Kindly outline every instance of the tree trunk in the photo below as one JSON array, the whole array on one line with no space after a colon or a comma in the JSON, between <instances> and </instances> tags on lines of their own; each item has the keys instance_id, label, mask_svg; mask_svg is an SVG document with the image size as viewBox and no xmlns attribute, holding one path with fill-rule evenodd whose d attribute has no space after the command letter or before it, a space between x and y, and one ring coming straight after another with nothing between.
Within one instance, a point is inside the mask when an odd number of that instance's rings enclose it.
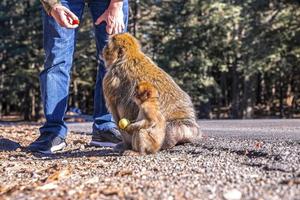
<instances>
[{"instance_id":1,"label":"tree trunk","mask_svg":"<svg viewBox=\"0 0 300 200\"><path fill-rule=\"evenodd\" d=\"M222 108L227 108L228 104L228 91L226 79L226 72L221 72L220 81L221 95L219 95L217 96L218 100L218 106L216 118L218 119L222 117L225 117L222 112ZM228 117L227 115L226 117Z\"/></svg>"},{"instance_id":2,"label":"tree trunk","mask_svg":"<svg viewBox=\"0 0 300 200\"><path fill-rule=\"evenodd\" d=\"M30 121L30 117L31 111L30 113L31 108L31 104L30 97L31 90L27 88L26 91L30 91L27 93L26 94L24 98L23 110L24 116L24 120L26 121Z\"/></svg>"},{"instance_id":3,"label":"tree trunk","mask_svg":"<svg viewBox=\"0 0 300 200\"><path fill-rule=\"evenodd\" d=\"M35 93L33 89L30 89L31 106L31 114L30 118L31 120L35 119L36 113L36 108L35 110L36 104L36 102Z\"/></svg>"},{"instance_id":4,"label":"tree trunk","mask_svg":"<svg viewBox=\"0 0 300 200\"><path fill-rule=\"evenodd\" d=\"M243 104L243 118L246 119L250 119L254 117L254 107L256 99L255 100L256 94L255 96L256 90L257 76L256 74L252 74L250 75L245 75L244 78L244 85Z\"/></svg>"},{"instance_id":5,"label":"tree trunk","mask_svg":"<svg viewBox=\"0 0 300 200\"><path fill-rule=\"evenodd\" d=\"M284 107L283 102L284 104L283 99L284 101L283 88L283 84L284 86L283 82L283 78L284 76L283 72L280 72L279 86L280 100L279 98L280 102L279 108L280 110L280 118L283 118L284 116Z\"/></svg>"},{"instance_id":6,"label":"tree trunk","mask_svg":"<svg viewBox=\"0 0 300 200\"><path fill-rule=\"evenodd\" d=\"M231 106L231 118L235 119L239 118L239 106L240 102L239 93L239 83L238 79L237 66L234 64L232 67L232 82L231 99L232 97Z\"/></svg>"},{"instance_id":7,"label":"tree trunk","mask_svg":"<svg viewBox=\"0 0 300 200\"><path fill-rule=\"evenodd\" d=\"M132 32L135 37L137 36L138 23L139 13L139 0L135 0L134 2L133 11L133 32Z\"/></svg>"},{"instance_id":8,"label":"tree trunk","mask_svg":"<svg viewBox=\"0 0 300 200\"><path fill-rule=\"evenodd\" d=\"M78 98L79 100L78 95L78 86L77 79L75 79L73 83L74 84L73 87L73 105L77 108L79 108L79 105Z\"/></svg>"},{"instance_id":9,"label":"tree trunk","mask_svg":"<svg viewBox=\"0 0 300 200\"><path fill-rule=\"evenodd\" d=\"M290 83L289 82L288 87L286 94L286 102L288 109L288 118L292 118L293 117L293 113L294 97L295 97L293 92L292 89L292 84Z\"/></svg>"}]
</instances>

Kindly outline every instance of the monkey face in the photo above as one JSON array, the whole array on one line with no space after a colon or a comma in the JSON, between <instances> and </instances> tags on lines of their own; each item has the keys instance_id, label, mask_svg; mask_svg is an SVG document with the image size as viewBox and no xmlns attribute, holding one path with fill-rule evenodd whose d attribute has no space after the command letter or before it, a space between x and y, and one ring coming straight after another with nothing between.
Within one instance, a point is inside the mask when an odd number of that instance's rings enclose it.
<instances>
[{"instance_id":1,"label":"monkey face","mask_svg":"<svg viewBox=\"0 0 300 200\"><path fill-rule=\"evenodd\" d=\"M159 95L157 89L151 84L147 82L142 82L136 86L135 91L135 95L134 101L139 105L144 102L148 100L150 98L158 98Z\"/></svg>"},{"instance_id":2,"label":"monkey face","mask_svg":"<svg viewBox=\"0 0 300 200\"><path fill-rule=\"evenodd\" d=\"M103 52L103 58L105 62L108 67L113 64L119 60L129 59L133 57L138 55L140 52L140 46L138 42L134 37L127 33L120 33L122 34L118 34L112 35L109 39L108 44L104 47Z\"/></svg>"}]
</instances>

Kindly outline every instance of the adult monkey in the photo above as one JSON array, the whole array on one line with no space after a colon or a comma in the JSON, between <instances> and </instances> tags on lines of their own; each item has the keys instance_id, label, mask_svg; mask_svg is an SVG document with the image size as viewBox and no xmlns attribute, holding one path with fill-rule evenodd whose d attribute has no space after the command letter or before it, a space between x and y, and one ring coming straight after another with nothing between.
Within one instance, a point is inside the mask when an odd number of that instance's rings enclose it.
<instances>
[{"instance_id":1,"label":"adult monkey","mask_svg":"<svg viewBox=\"0 0 300 200\"><path fill-rule=\"evenodd\" d=\"M44 7L42 13L44 37L45 62L44 69L40 75L40 80L42 97L46 122L40 129L41 136L28 146L28 150L36 152L51 153L63 149L66 145L65 140L67 133L67 126L64 120L64 115L67 108L68 96L71 70L76 41L76 37L78 30L78 23L81 19L84 12L85 5L88 5L94 24L94 29L97 51L99 56L106 43L109 34L114 34L126 31L126 27L128 19L128 0L41 0ZM112 145L122 140L118 138L118 132L111 116L106 109L102 89L102 80L105 73L105 69L103 61L99 58L99 63L95 90L94 103L94 118L92 144L97 145Z\"/></svg>"},{"instance_id":2,"label":"adult monkey","mask_svg":"<svg viewBox=\"0 0 300 200\"><path fill-rule=\"evenodd\" d=\"M193 142L201 138L202 134L196 121L196 115L190 98L173 80L167 73L153 63L150 58L143 53L137 40L131 34L125 33L112 36L103 51L103 57L107 68L107 72L103 81L103 90L107 106L116 121L118 121L122 118L126 118L130 120L135 120L138 114L138 107L132 100L132 95L137 84L144 81L148 82L155 86L159 93L159 102L161 107L161 111L167 122L165 140L163 144L162 149L170 148L180 143ZM127 149L131 149L131 135L122 131L123 143L118 144L116 149L122 151Z\"/></svg>"}]
</instances>

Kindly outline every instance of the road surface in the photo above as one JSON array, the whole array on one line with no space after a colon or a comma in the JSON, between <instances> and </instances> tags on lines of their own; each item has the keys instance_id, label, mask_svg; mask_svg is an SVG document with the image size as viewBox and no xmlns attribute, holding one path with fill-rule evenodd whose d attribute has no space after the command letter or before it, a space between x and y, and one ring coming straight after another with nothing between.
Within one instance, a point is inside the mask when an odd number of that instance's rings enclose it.
<instances>
[{"instance_id":1,"label":"road surface","mask_svg":"<svg viewBox=\"0 0 300 200\"><path fill-rule=\"evenodd\" d=\"M286 199L300 200L300 120L214 120L212 121L198 121L205 136L200 143L183 145L152 155L135 157L118 155L109 149L92 147L88 145L91 137L91 123L69 124L70 130L67 141L69 145L63 152L50 156L27 153L21 150L0 151L0 199L137 199L253 199L277 200ZM18 143L22 146L26 146L38 135L37 126L26 126L10 124L0 125L1 135L4 139ZM58 172L61 176L54 174Z\"/></svg>"},{"instance_id":2,"label":"road surface","mask_svg":"<svg viewBox=\"0 0 300 200\"><path fill-rule=\"evenodd\" d=\"M203 133L211 136L215 136L229 138L257 139L280 140L300 140L300 120L290 119L284 120L200 120L199 124ZM92 132L92 123L70 123L69 127L71 131L90 133Z\"/></svg>"}]
</instances>

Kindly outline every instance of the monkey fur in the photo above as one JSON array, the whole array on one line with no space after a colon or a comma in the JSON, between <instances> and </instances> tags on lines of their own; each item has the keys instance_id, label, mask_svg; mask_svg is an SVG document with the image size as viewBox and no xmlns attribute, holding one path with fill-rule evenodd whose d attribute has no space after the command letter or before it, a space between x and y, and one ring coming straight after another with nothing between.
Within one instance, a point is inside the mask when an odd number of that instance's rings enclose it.
<instances>
[{"instance_id":1,"label":"monkey fur","mask_svg":"<svg viewBox=\"0 0 300 200\"><path fill-rule=\"evenodd\" d=\"M133 36L128 33L123 33L114 35L110 37L108 43L103 50L103 56L107 72L103 80L103 90L107 108L111 113L115 121L118 121L122 118L126 118L132 121L136 119L139 111L138 107L132 98L136 86L142 82L147 82L153 85L159 93L159 101L161 112L167 122L166 129L166 135L161 149L166 149L171 148L178 144L198 141L203 136L197 123L195 111L191 100L188 94L183 91L166 72L160 68L148 57L142 52L138 41ZM116 150L123 151L127 149L132 149L132 135L121 130L123 141L116 146Z\"/></svg>"},{"instance_id":2,"label":"monkey fur","mask_svg":"<svg viewBox=\"0 0 300 200\"><path fill-rule=\"evenodd\" d=\"M141 82L136 86L135 91L133 97L133 101L138 105L139 109L138 117L135 122L126 127L125 131L130 134L132 134L132 150L140 154L151 154L155 153L159 151L164 141L166 130L166 122L161 112L160 113L159 96L158 92L149 82ZM130 155L134 154L131 150L127 150L125 154Z\"/></svg>"}]
</instances>

